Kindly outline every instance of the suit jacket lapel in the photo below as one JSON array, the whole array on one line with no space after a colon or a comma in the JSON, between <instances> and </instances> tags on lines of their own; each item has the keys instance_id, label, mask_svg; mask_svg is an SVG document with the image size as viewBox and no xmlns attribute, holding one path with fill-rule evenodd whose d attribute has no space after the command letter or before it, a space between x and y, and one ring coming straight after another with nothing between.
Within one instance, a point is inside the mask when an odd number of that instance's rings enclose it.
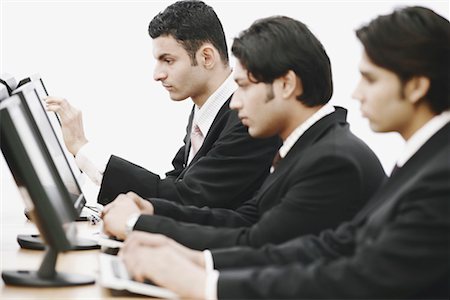
<instances>
[{"instance_id":1,"label":"suit jacket lapel","mask_svg":"<svg viewBox=\"0 0 450 300\"><path fill-rule=\"evenodd\" d=\"M361 211L356 217L361 221L369 216L371 220L381 215L385 215L394 209L396 202L400 199L399 194L403 193L405 190L409 190L409 185L415 182L414 177L419 175L420 170L423 170L426 163L435 153L441 150L444 145L449 143L448 137L450 136L450 123L448 123L434 135L408 160L405 165L397 170L386 182L370 202L371 204Z\"/></svg>"},{"instance_id":2,"label":"suit jacket lapel","mask_svg":"<svg viewBox=\"0 0 450 300\"><path fill-rule=\"evenodd\" d=\"M332 127L339 123L346 123L347 110L336 106L336 111L328 115L321 119L307 130L297 141L284 158L280 160L274 172L268 176L258 193L258 197L266 192L277 180L285 178L286 174L300 157L302 152L309 148L314 143L324 135Z\"/></svg>"},{"instance_id":3,"label":"suit jacket lapel","mask_svg":"<svg viewBox=\"0 0 450 300\"><path fill-rule=\"evenodd\" d=\"M221 120L223 115L230 110L229 105L230 99L231 101L232 96L230 96L227 101L223 104L221 108L215 117L213 122L207 134L204 139L203 143L197 153L191 161L189 165L187 165L188 157L190 150L191 143L190 141L190 137L192 126L193 119L194 115L194 109L193 107L189 121L187 133L188 142L186 143L185 150L185 162L187 166L183 172L184 174L189 167L191 165L200 158L205 155L216 141L220 135L224 127L218 124Z\"/></svg>"}]
</instances>

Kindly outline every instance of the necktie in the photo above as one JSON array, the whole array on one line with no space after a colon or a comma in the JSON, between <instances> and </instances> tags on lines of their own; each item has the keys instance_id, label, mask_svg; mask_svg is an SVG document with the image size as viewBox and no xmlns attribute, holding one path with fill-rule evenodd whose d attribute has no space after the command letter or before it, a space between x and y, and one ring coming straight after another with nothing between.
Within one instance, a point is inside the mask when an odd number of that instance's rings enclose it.
<instances>
[{"instance_id":1,"label":"necktie","mask_svg":"<svg viewBox=\"0 0 450 300\"><path fill-rule=\"evenodd\" d=\"M278 150L272 162L272 170L276 170L275 169L280 161L281 161L282 158L279 151Z\"/></svg>"},{"instance_id":2,"label":"necktie","mask_svg":"<svg viewBox=\"0 0 450 300\"><path fill-rule=\"evenodd\" d=\"M200 129L197 124L194 124L193 128L192 128L190 137L191 139L191 150L192 150L191 154L191 159L195 156L202 144L204 138L202 133Z\"/></svg>"},{"instance_id":3,"label":"necktie","mask_svg":"<svg viewBox=\"0 0 450 300\"><path fill-rule=\"evenodd\" d=\"M399 171L400 167L399 168L397 164L396 164L393 169L390 176L388 177L392 177L395 173Z\"/></svg>"}]
</instances>

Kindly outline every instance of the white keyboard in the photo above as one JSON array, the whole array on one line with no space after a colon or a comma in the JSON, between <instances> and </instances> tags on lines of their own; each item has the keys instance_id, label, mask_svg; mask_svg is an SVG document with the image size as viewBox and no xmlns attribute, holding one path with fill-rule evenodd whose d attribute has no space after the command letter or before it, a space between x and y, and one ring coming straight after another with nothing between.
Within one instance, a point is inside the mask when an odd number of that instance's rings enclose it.
<instances>
[{"instance_id":1,"label":"white keyboard","mask_svg":"<svg viewBox=\"0 0 450 300\"><path fill-rule=\"evenodd\" d=\"M178 299L179 297L171 291L151 284L138 282L131 279L125 266L119 257L101 253L99 256L99 261L100 275L99 282L101 286L112 289L119 290L127 290L134 293L160 298Z\"/></svg>"}]
</instances>

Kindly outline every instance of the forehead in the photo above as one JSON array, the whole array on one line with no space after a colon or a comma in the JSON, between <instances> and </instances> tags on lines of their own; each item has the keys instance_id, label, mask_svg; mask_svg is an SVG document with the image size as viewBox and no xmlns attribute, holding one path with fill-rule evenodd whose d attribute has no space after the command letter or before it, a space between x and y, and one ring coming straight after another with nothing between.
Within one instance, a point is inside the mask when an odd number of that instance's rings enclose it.
<instances>
[{"instance_id":1,"label":"forehead","mask_svg":"<svg viewBox=\"0 0 450 300\"><path fill-rule=\"evenodd\" d=\"M235 66L233 71L233 75L235 80L248 80L248 73L244 66L243 67L239 60L236 60Z\"/></svg>"},{"instance_id":2,"label":"forehead","mask_svg":"<svg viewBox=\"0 0 450 300\"><path fill-rule=\"evenodd\" d=\"M359 67L360 71L364 72L368 72L373 69L377 68L377 67L370 59L367 55L365 51L363 51L359 64Z\"/></svg>"},{"instance_id":3,"label":"forehead","mask_svg":"<svg viewBox=\"0 0 450 300\"><path fill-rule=\"evenodd\" d=\"M158 58L163 55L167 55L180 56L184 54L187 55L186 51L180 43L173 37L169 35L165 35L167 36L161 36L156 38L152 40L153 48L153 54L155 58Z\"/></svg>"}]
</instances>

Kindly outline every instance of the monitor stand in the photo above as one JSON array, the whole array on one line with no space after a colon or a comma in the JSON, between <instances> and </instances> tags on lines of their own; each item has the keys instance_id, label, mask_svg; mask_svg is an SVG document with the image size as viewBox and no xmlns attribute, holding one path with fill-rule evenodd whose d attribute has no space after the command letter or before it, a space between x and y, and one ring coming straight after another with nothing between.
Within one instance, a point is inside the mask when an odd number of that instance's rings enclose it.
<instances>
[{"instance_id":1,"label":"monitor stand","mask_svg":"<svg viewBox=\"0 0 450 300\"><path fill-rule=\"evenodd\" d=\"M96 281L92 277L84 275L56 272L55 268L58 255L58 252L51 248L47 247L44 259L38 271L23 270L11 271L2 271L2 280L8 285L39 287L54 287L75 286L92 284Z\"/></svg>"},{"instance_id":2,"label":"monitor stand","mask_svg":"<svg viewBox=\"0 0 450 300\"><path fill-rule=\"evenodd\" d=\"M18 235L17 240L21 248L25 249L34 250L45 250L45 245L39 235L32 234L30 235ZM73 247L69 250L87 250L100 249L100 245L96 241L88 239L78 238L73 242Z\"/></svg>"}]
</instances>

